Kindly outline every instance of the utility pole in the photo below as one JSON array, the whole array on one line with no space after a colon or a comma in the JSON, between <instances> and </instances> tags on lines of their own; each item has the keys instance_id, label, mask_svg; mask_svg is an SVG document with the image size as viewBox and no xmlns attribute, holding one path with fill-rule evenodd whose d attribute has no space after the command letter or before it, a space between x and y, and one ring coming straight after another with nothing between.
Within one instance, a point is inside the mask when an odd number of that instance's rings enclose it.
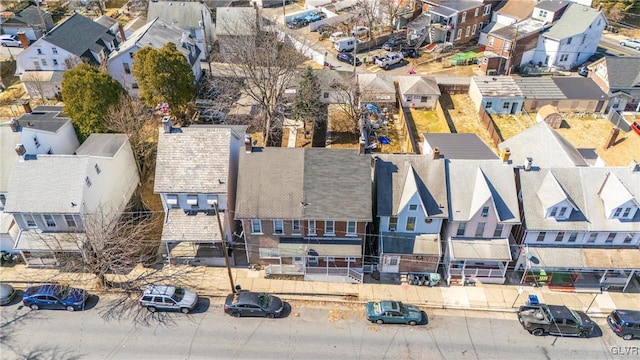
<instances>
[{"instance_id":1,"label":"utility pole","mask_svg":"<svg viewBox=\"0 0 640 360\"><path fill-rule=\"evenodd\" d=\"M219 214L219 210L217 202L214 204L218 225L222 240L222 244L225 261L232 293L236 292L230 266L230 263L228 253L227 245L220 216Z\"/></svg>"}]
</instances>

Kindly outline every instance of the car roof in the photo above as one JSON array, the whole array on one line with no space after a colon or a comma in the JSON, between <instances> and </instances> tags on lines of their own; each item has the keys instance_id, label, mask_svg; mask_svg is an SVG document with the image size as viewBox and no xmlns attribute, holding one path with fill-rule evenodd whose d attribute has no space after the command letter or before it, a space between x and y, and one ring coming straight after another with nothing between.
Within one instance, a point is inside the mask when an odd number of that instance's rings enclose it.
<instances>
[{"instance_id":1,"label":"car roof","mask_svg":"<svg viewBox=\"0 0 640 360\"><path fill-rule=\"evenodd\" d=\"M31 296L38 295L55 295L59 292L62 287L62 285L54 284L47 284L39 286L30 288L29 288L26 293Z\"/></svg>"},{"instance_id":2,"label":"car roof","mask_svg":"<svg viewBox=\"0 0 640 360\"><path fill-rule=\"evenodd\" d=\"M175 289L177 289L173 286L157 285L147 285L147 287L146 287L143 295L164 295L171 296L175 293Z\"/></svg>"},{"instance_id":3,"label":"car roof","mask_svg":"<svg viewBox=\"0 0 640 360\"><path fill-rule=\"evenodd\" d=\"M617 309L619 310L614 310L624 322L640 322L640 311L631 310Z\"/></svg>"},{"instance_id":4,"label":"car roof","mask_svg":"<svg viewBox=\"0 0 640 360\"><path fill-rule=\"evenodd\" d=\"M400 303L401 302L393 301L381 301L380 304L382 311L399 311L400 309L399 305Z\"/></svg>"},{"instance_id":5,"label":"car roof","mask_svg":"<svg viewBox=\"0 0 640 360\"><path fill-rule=\"evenodd\" d=\"M237 294L234 303L249 304L259 305L259 300L260 294L255 292L246 291L242 291L238 293Z\"/></svg>"},{"instance_id":6,"label":"car roof","mask_svg":"<svg viewBox=\"0 0 640 360\"><path fill-rule=\"evenodd\" d=\"M558 318L567 319L573 319L574 317L570 310L566 307L564 306L552 305L548 305L550 312L553 316L555 318L560 319Z\"/></svg>"},{"instance_id":7,"label":"car roof","mask_svg":"<svg viewBox=\"0 0 640 360\"><path fill-rule=\"evenodd\" d=\"M1 36L0 34L0 38L5 39L13 39L17 38L13 35L9 34L2 34Z\"/></svg>"}]
</instances>

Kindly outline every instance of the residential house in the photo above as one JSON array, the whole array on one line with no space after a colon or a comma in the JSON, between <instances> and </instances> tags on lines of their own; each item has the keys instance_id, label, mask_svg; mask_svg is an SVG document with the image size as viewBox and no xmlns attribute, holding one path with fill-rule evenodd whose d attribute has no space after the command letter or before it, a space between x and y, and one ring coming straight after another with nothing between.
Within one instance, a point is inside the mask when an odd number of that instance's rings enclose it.
<instances>
[{"instance_id":1,"label":"residential house","mask_svg":"<svg viewBox=\"0 0 640 360\"><path fill-rule=\"evenodd\" d=\"M352 74L347 72L328 70L330 69L318 69L314 71L320 83L321 93L320 101L325 104L342 104L349 103L350 99L355 98L355 85Z\"/></svg>"},{"instance_id":2,"label":"residential house","mask_svg":"<svg viewBox=\"0 0 640 360\"><path fill-rule=\"evenodd\" d=\"M44 88L54 90L49 92L40 92L32 86L25 85L25 91L32 97L48 97L59 93L61 88L61 73L85 61L91 64L98 65L106 61L108 55L116 46L114 34L107 28L79 14L74 14L62 23L53 28L49 33L37 40L16 57L16 76L20 77L22 83L37 82ZM59 73L59 76L40 76L41 72L48 72Z\"/></svg>"},{"instance_id":3,"label":"residential house","mask_svg":"<svg viewBox=\"0 0 640 360\"><path fill-rule=\"evenodd\" d=\"M603 288L617 287L624 291L640 267L640 171L640 166L634 164L628 167L583 167L541 168L531 167L517 170L519 175L521 207L525 218L519 237L522 247L515 270L522 271L522 283L535 283L539 281L541 272L550 288L599 291Z\"/></svg>"},{"instance_id":4,"label":"residential house","mask_svg":"<svg viewBox=\"0 0 640 360\"><path fill-rule=\"evenodd\" d=\"M125 39L127 39L136 31L145 25L146 25L147 21L146 17L142 16L138 16L138 17L132 19L123 26L124 36Z\"/></svg>"},{"instance_id":5,"label":"residential house","mask_svg":"<svg viewBox=\"0 0 640 360\"><path fill-rule=\"evenodd\" d=\"M593 63L588 66L589 72L589 77L609 96L609 103L606 110L615 109L621 111L640 111L640 57L635 56L623 57L604 57Z\"/></svg>"},{"instance_id":6,"label":"residential house","mask_svg":"<svg viewBox=\"0 0 640 360\"><path fill-rule=\"evenodd\" d=\"M491 22L480 31L480 36L478 42L481 45L486 45L487 41L487 35L489 32L497 30L503 27L511 25L524 20L528 19L532 12L534 7L538 4L538 0L507 0L503 6L493 12Z\"/></svg>"},{"instance_id":7,"label":"residential house","mask_svg":"<svg viewBox=\"0 0 640 360\"><path fill-rule=\"evenodd\" d=\"M417 75L407 75L405 76L397 76L398 88L401 99L401 104L403 107L435 109L435 108L441 94L438 85L433 77L428 77Z\"/></svg>"},{"instance_id":8,"label":"residential house","mask_svg":"<svg viewBox=\"0 0 640 360\"><path fill-rule=\"evenodd\" d=\"M570 70L575 68L583 63L596 52L602 32L607 25L607 21L601 11L572 2L563 13L560 19L556 21L553 25L541 34L536 51L531 61L539 66Z\"/></svg>"},{"instance_id":9,"label":"residential house","mask_svg":"<svg viewBox=\"0 0 640 360\"><path fill-rule=\"evenodd\" d=\"M17 238L18 229L12 215L4 212L5 205L9 196L8 192L10 176L15 162L24 155L34 156L38 154L72 154L77 148L79 144L74 128L69 118L59 116L63 108L55 106L38 106L32 111L29 105L25 102L24 107L27 112L18 118L12 118L10 122L0 123L0 251L14 252L15 239Z\"/></svg>"},{"instance_id":10,"label":"residential house","mask_svg":"<svg viewBox=\"0 0 640 360\"><path fill-rule=\"evenodd\" d=\"M215 21L216 29L215 35L218 42L220 54L232 57L233 49L238 43L242 44L242 41L248 41L255 37L256 30L259 26L258 15L258 9L251 7L217 7L216 12Z\"/></svg>"},{"instance_id":11,"label":"residential house","mask_svg":"<svg viewBox=\"0 0 640 360\"><path fill-rule=\"evenodd\" d=\"M483 27L489 24L492 16L492 11L501 1L487 0L423 0L423 13L429 14L431 22L428 35L429 43L440 42L445 42L457 45L465 43L476 38Z\"/></svg>"},{"instance_id":12,"label":"residential house","mask_svg":"<svg viewBox=\"0 0 640 360\"><path fill-rule=\"evenodd\" d=\"M110 33L114 34L116 38L117 44L121 43L126 40L126 37L122 25L115 19L106 15L102 15L93 21L109 29Z\"/></svg>"},{"instance_id":13,"label":"residential house","mask_svg":"<svg viewBox=\"0 0 640 360\"><path fill-rule=\"evenodd\" d=\"M423 155L379 154L375 158L376 217L378 222L379 236L378 249L380 258L378 271L388 273L437 273L441 260L442 254L440 233L442 229L443 221L447 219L449 214L446 188L445 161L441 159L431 159Z\"/></svg>"},{"instance_id":14,"label":"residential house","mask_svg":"<svg viewBox=\"0 0 640 360\"><path fill-rule=\"evenodd\" d=\"M538 111L542 106L550 104L554 106L561 112L603 112L606 108L608 101L607 94L602 91L592 79L580 77L557 77L549 78L523 77L514 79L524 95L525 99L524 106L524 110L530 113Z\"/></svg>"},{"instance_id":15,"label":"residential house","mask_svg":"<svg viewBox=\"0 0 640 360\"><path fill-rule=\"evenodd\" d=\"M155 18L132 34L131 36L109 55L107 62L107 70L112 77L122 84L131 96L137 96L139 93L139 88L135 78L132 73L134 64L134 54L139 50L145 47L151 47L155 49L160 49L169 43L173 43L176 47L184 56L194 75L195 81L199 79L202 73L201 65L199 59L200 49L196 46L194 41L179 27L158 18Z\"/></svg>"},{"instance_id":16,"label":"residential house","mask_svg":"<svg viewBox=\"0 0 640 360\"><path fill-rule=\"evenodd\" d=\"M605 166L604 161L595 153L594 149L577 149L567 140L545 122L541 122L525 130L502 142L498 146L503 156L507 153L506 160L514 166L520 166L524 167L528 166L549 168L564 167L574 167Z\"/></svg>"},{"instance_id":17,"label":"residential house","mask_svg":"<svg viewBox=\"0 0 640 360\"><path fill-rule=\"evenodd\" d=\"M159 131L154 190L161 198L165 213L161 240L166 249L167 260L173 263L182 262L206 265L225 266L224 254L235 230L233 219L239 154L244 145L245 126L194 125L180 128L173 128L167 116L163 121L163 126ZM231 256L230 261L235 264L235 257ZM221 222L222 234L218 221L218 216Z\"/></svg>"},{"instance_id":18,"label":"residential house","mask_svg":"<svg viewBox=\"0 0 640 360\"><path fill-rule=\"evenodd\" d=\"M472 77L469 89L469 95L474 104L477 109L484 109L485 112L493 114L520 114L524 105L524 95L512 77L506 76L497 76L495 77L483 76Z\"/></svg>"},{"instance_id":19,"label":"residential house","mask_svg":"<svg viewBox=\"0 0 640 360\"><path fill-rule=\"evenodd\" d=\"M487 35L487 41L480 68L486 74L505 74L517 73L519 68L533 60L536 51L540 34L545 29L550 26L542 21L534 19L525 19L525 20L490 31Z\"/></svg>"},{"instance_id":20,"label":"residential house","mask_svg":"<svg viewBox=\"0 0 640 360\"><path fill-rule=\"evenodd\" d=\"M167 1L155 1L149 3L146 19L151 19L160 18L166 22L177 26L188 33L200 50L199 60L207 60L213 43L215 31L211 11L207 5L201 2Z\"/></svg>"},{"instance_id":21,"label":"residential house","mask_svg":"<svg viewBox=\"0 0 640 360\"><path fill-rule=\"evenodd\" d=\"M291 148L252 148L250 137L246 141L246 151L240 154L238 183L235 218L241 222L246 243L248 263L265 265L265 274L283 274L304 276L304 280L358 283L362 281L364 244L368 226L372 221L372 157L349 149Z\"/></svg>"},{"instance_id":22,"label":"residential house","mask_svg":"<svg viewBox=\"0 0 640 360\"><path fill-rule=\"evenodd\" d=\"M566 0L557 1L555 0L543 0L538 3L533 9L530 15L532 19L539 20L550 24L555 22L560 19L564 12L571 3L570 1Z\"/></svg>"},{"instance_id":23,"label":"residential house","mask_svg":"<svg viewBox=\"0 0 640 360\"><path fill-rule=\"evenodd\" d=\"M41 37L53 28L54 24L51 13L31 4L29 7L21 11L11 18L0 22L0 28L3 34L8 34L16 36L21 32L25 34L27 39L31 42L35 41Z\"/></svg>"},{"instance_id":24,"label":"residential house","mask_svg":"<svg viewBox=\"0 0 640 360\"><path fill-rule=\"evenodd\" d=\"M360 93L360 103L371 103L377 105L392 107L395 107L396 101L396 95L395 80L393 76L389 74L371 74L357 73L357 82Z\"/></svg>"},{"instance_id":25,"label":"residential house","mask_svg":"<svg viewBox=\"0 0 640 360\"><path fill-rule=\"evenodd\" d=\"M443 157L449 159L481 159L485 160L492 159L500 159L476 134L470 133L422 133L423 143L420 144L420 153L429 155L434 158L438 158Z\"/></svg>"},{"instance_id":26,"label":"residential house","mask_svg":"<svg viewBox=\"0 0 640 360\"><path fill-rule=\"evenodd\" d=\"M14 163L9 184L5 212L12 214L20 230L16 238L15 249L19 251L28 266L54 266L59 265L57 254L62 252L83 256L82 246L86 240L84 235L87 217L91 215L105 216L107 221L123 212L139 183L137 168L127 135L122 134L92 134L72 155L62 154L23 154L21 160Z\"/></svg>"}]
</instances>

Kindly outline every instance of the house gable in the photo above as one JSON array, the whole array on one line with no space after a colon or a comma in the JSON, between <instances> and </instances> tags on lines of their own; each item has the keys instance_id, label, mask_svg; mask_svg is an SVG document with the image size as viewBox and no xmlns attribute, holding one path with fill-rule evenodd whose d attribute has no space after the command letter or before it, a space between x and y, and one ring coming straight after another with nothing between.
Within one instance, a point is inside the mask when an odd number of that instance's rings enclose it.
<instances>
[{"instance_id":1,"label":"house gable","mask_svg":"<svg viewBox=\"0 0 640 360\"><path fill-rule=\"evenodd\" d=\"M404 213L406 211L415 211L410 209L410 205L418 205L422 210L425 217L428 217L427 209L419 193L419 186L417 180L417 175L413 167L410 164L407 169L407 175L405 179L405 183L403 189L401 199L398 206L397 213L398 214Z\"/></svg>"},{"instance_id":2,"label":"house gable","mask_svg":"<svg viewBox=\"0 0 640 360\"><path fill-rule=\"evenodd\" d=\"M619 219L622 214L622 218L627 219L632 219L638 208L639 204L637 199L633 195L614 173L609 172L606 176L601 188L598 193L604 207L605 216L610 219L615 217ZM631 208L625 216L623 215L626 208Z\"/></svg>"},{"instance_id":3,"label":"house gable","mask_svg":"<svg viewBox=\"0 0 640 360\"><path fill-rule=\"evenodd\" d=\"M541 202L545 217L560 219L566 219L570 217L573 210L579 210L556 178L550 170L545 176L537 192L538 198Z\"/></svg>"}]
</instances>

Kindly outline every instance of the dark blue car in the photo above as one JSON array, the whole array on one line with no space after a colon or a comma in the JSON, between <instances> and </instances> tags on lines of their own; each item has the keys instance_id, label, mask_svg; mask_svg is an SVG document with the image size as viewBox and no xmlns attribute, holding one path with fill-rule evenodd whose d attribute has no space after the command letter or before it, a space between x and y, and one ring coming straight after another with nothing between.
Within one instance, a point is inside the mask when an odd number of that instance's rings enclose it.
<instances>
[{"instance_id":1,"label":"dark blue car","mask_svg":"<svg viewBox=\"0 0 640 360\"><path fill-rule=\"evenodd\" d=\"M47 284L42 286L31 287L26 290L23 295L23 304L29 307L33 310L44 309L65 309L69 311L82 310L89 295L85 290L57 284Z\"/></svg>"}]
</instances>

